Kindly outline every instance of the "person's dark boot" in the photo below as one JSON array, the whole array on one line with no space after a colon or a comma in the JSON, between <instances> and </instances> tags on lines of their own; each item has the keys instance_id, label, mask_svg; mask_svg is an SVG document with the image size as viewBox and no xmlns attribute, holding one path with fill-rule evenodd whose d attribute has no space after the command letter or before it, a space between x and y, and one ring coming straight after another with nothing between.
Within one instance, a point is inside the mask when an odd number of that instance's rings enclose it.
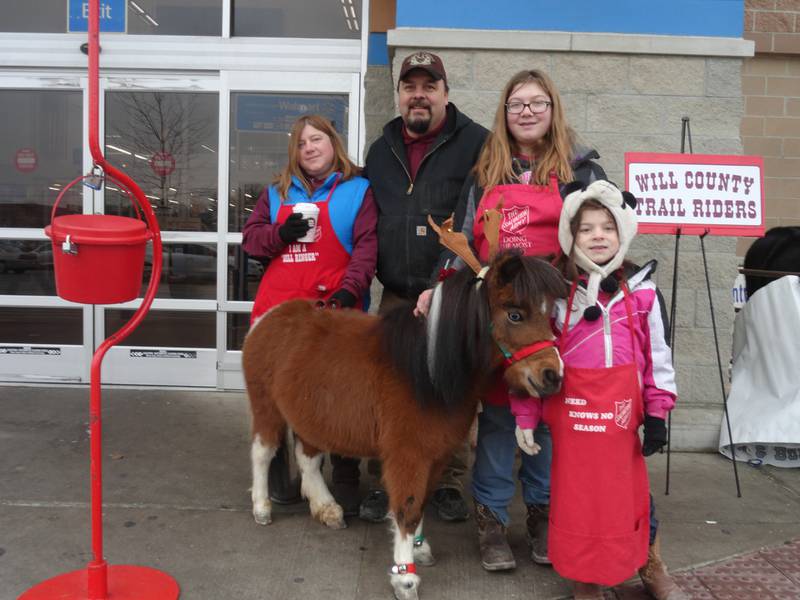
<instances>
[{"instance_id":1,"label":"person's dark boot","mask_svg":"<svg viewBox=\"0 0 800 600\"><path fill-rule=\"evenodd\" d=\"M438 516L441 520L451 522L460 521L464 521L468 519L470 512L461 492L457 489L453 488L442 488L435 491L431 500L431 504L436 508Z\"/></svg>"},{"instance_id":2,"label":"person's dark boot","mask_svg":"<svg viewBox=\"0 0 800 600\"><path fill-rule=\"evenodd\" d=\"M660 554L660 537L657 533L653 544L649 546L647 563L639 570L639 574L646 590L655 600L688 600L688 596L684 593L669 574Z\"/></svg>"},{"instance_id":3,"label":"person's dark boot","mask_svg":"<svg viewBox=\"0 0 800 600\"><path fill-rule=\"evenodd\" d=\"M388 512L388 495L383 489L373 489L367 495L361 503L359 510L359 517L363 520L375 523L379 523L386 520Z\"/></svg>"},{"instance_id":4,"label":"person's dark boot","mask_svg":"<svg viewBox=\"0 0 800 600\"><path fill-rule=\"evenodd\" d=\"M277 504L294 504L302 501L300 490L300 477L291 477L288 455L284 444L278 450L274 458L270 463L268 471L268 483L269 497L271 501Z\"/></svg>"},{"instance_id":5,"label":"person's dark boot","mask_svg":"<svg viewBox=\"0 0 800 600\"><path fill-rule=\"evenodd\" d=\"M526 524L528 541L531 552L531 558L534 563L545 565L552 564L548 557L549 505L527 505L527 517Z\"/></svg>"},{"instance_id":6,"label":"person's dark boot","mask_svg":"<svg viewBox=\"0 0 800 600\"><path fill-rule=\"evenodd\" d=\"M475 516L478 528L478 539L482 565L485 570L492 571L511 570L517 566L506 536L506 528L495 516L487 506L475 502Z\"/></svg>"},{"instance_id":7,"label":"person's dark boot","mask_svg":"<svg viewBox=\"0 0 800 600\"><path fill-rule=\"evenodd\" d=\"M358 516L361 497L359 488L360 474L360 459L344 457L336 454L331 454L332 472L332 493L336 501L342 508L345 517Z\"/></svg>"}]
</instances>

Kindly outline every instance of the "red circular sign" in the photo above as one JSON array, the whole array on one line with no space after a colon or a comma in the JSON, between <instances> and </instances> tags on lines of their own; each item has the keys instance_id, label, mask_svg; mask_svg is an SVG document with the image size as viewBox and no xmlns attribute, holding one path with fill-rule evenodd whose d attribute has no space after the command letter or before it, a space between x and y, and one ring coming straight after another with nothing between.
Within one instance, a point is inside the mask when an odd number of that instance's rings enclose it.
<instances>
[{"instance_id":1,"label":"red circular sign","mask_svg":"<svg viewBox=\"0 0 800 600\"><path fill-rule=\"evenodd\" d=\"M175 170L176 162L173 156L167 152L159 152L154 154L149 161L149 165L156 174L163 177L171 174Z\"/></svg>"},{"instance_id":2,"label":"red circular sign","mask_svg":"<svg viewBox=\"0 0 800 600\"><path fill-rule=\"evenodd\" d=\"M34 171L38 165L38 157L35 151L30 148L19 148L15 154L15 166L18 171L25 173Z\"/></svg>"}]
</instances>

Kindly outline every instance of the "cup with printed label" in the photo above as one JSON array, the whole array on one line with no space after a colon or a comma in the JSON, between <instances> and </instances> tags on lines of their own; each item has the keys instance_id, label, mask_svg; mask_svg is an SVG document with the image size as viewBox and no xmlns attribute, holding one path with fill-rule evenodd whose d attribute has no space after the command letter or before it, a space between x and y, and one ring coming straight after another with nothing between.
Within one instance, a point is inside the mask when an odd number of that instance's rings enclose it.
<instances>
[{"instance_id":1,"label":"cup with printed label","mask_svg":"<svg viewBox=\"0 0 800 600\"><path fill-rule=\"evenodd\" d=\"M300 202L293 205L293 212L302 214L309 224L309 229L305 235L297 240L299 242L314 242L316 239L316 231L318 224L319 207L313 203Z\"/></svg>"}]
</instances>

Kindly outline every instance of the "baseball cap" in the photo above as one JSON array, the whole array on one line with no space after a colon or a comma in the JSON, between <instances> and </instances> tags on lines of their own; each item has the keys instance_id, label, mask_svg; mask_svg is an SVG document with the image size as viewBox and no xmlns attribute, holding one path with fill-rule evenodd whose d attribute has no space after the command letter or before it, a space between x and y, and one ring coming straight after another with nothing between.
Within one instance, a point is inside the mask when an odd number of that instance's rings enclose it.
<instances>
[{"instance_id":1,"label":"baseball cap","mask_svg":"<svg viewBox=\"0 0 800 600\"><path fill-rule=\"evenodd\" d=\"M436 80L443 80L446 87L447 83L446 72L440 57L435 54L426 51L422 51L409 55L404 59L400 70L399 81L403 81L410 71L417 69L425 70L428 73Z\"/></svg>"}]
</instances>

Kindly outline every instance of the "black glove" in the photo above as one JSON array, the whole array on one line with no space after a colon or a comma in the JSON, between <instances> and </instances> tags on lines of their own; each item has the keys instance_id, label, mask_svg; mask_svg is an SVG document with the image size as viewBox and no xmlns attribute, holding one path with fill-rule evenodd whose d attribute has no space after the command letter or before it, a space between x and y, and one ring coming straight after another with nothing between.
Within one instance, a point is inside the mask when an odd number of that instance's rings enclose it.
<instances>
[{"instance_id":1,"label":"black glove","mask_svg":"<svg viewBox=\"0 0 800 600\"><path fill-rule=\"evenodd\" d=\"M642 448L642 454L646 457L652 455L663 447L667 441L667 431L664 419L647 415L644 421L644 438Z\"/></svg>"},{"instance_id":2,"label":"black glove","mask_svg":"<svg viewBox=\"0 0 800 600\"><path fill-rule=\"evenodd\" d=\"M344 289L340 289L330 296L327 302L327 307L332 308L350 308L355 306L357 299L352 293Z\"/></svg>"},{"instance_id":3,"label":"black glove","mask_svg":"<svg viewBox=\"0 0 800 600\"><path fill-rule=\"evenodd\" d=\"M278 233L283 242L287 244L295 242L306 234L310 228L308 221L301 213L292 213L278 229Z\"/></svg>"}]
</instances>

